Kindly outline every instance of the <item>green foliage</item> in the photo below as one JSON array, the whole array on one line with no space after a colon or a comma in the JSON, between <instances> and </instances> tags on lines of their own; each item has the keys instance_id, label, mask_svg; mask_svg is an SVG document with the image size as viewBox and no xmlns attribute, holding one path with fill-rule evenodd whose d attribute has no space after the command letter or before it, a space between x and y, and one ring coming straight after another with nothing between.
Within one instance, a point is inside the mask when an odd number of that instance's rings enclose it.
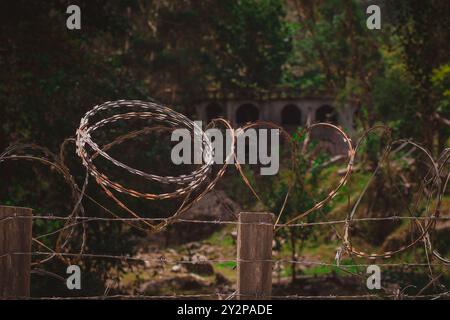
<instances>
[{"instance_id":1,"label":"green foliage","mask_svg":"<svg viewBox=\"0 0 450 320\"><path fill-rule=\"evenodd\" d=\"M445 117L448 118L450 115L450 63L441 66L433 71L433 75L431 79L433 87L435 93L438 98L438 102L437 111Z\"/></svg>"},{"instance_id":2,"label":"green foliage","mask_svg":"<svg viewBox=\"0 0 450 320\"><path fill-rule=\"evenodd\" d=\"M420 134L420 130L412 119L418 120L416 110L417 104L414 98L414 94L412 85L401 71L395 69L388 71L386 75L381 75L374 80L373 91L373 100L376 112L379 116L379 121L388 125L393 128L395 136L402 136L409 135L409 137L416 137Z\"/></svg>"},{"instance_id":3,"label":"green foliage","mask_svg":"<svg viewBox=\"0 0 450 320\"><path fill-rule=\"evenodd\" d=\"M421 140L432 150L434 146L436 138L442 142L448 130L443 130L441 123L435 121L435 113L440 105L440 97L433 93L433 75L435 70L448 63L448 53L450 49L450 31L448 27L450 20L448 13L450 9L450 3L446 1L426 1L415 0L406 2L400 1L388 2L387 6L394 18L392 24L396 29L401 47L402 57L407 73L411 80L415 103L413 116L417 115L420 121L420 126Z\"/></svg>"},{"instance_id":4,"label":"green foliage","mask_svg":"<svg viewBox=\"0 0 450 320\"><path fill-rule=\"evenodd\" d=\"M214 62L218 68L216 74L225 87L257 87L268 88L278 84L282 74L282 67L291 51L291 44L292 30L284 19L285 15L282 1L278 0L227 0L220 2L219 6L223 13L215 24L217 35L218 46L215 57Z\"/></svg>"},{"instance_id":5,"label":"green foliage","mask_svg":"<svg viewBox=\"0 0 450 320\"><path fill-rule=\"evenodd\" d=\"M344 90L351 79L361 81L360 77L361 73L370 73L372 69L376 69L379 61L379 55L374 44L374 35L367 32L365 25L365 17L362 8L357 1L333 1L320 1L307 4L303 1L293 1L297 6L297 23L299 31L294 42L295 53L289 61L293 72L291 77L292 85L307 89ZM348 97L355 93L349 91Z\"/></svg>"},{"instance_id":6,"label":"green foliage","mask_svg":"<svg viewBox=\"0 0 450 320\"><path fill-rule=\"evenodd\" d=\"M38 143L56 151L63 139L74 134L82 115L93 106L104 101L118 99L159 99L172 105L176 102L189 117L193 115L192 102L203 97L203 91L214 88L233 89L269 89L286 86L335 98L337 105L350 101L356 106L358 130L382 121L392 127L394 136L418 139L437 152L449 143L450 131L444 120L450 118L449 1L381 1L383 14L382 31L369 31L365 25L366 0L227 0L143 1L61 0L39 1L18 0L0 3L1 26L0 33L0 150L19 140ZM280 212L291 179L295 182L280 222L284 222L311 207L327 194L320 182L330 177L333 171L323 166L329 159L325 154L312 152L316 146L313 142L297 160L297 170L281 170L278 180L261 183L249 168L244 169L251 183L261 188L261 196L273 212ZM2 179L9 182L0 184L0 202L11 205L34 206L37 214L70 212L71 204L65 182L42 169L2 164ZM116 254L132 253L134 240L142 234L135 230L110 224L90 224L87 243L89 251ZM124 150L114 150L124 162L143 167L150 163L151 170L167 170L166 159L160 155L168 153L169 143L158 137L151 140L145 149L131 145ZM103 294L101 287L111 270L121 271L122 263L90 261L86 263L92 285L84 293ZM289 228L278 233L278 248L285 246L298 253L298 242L318 236L308 228ZM239 179L224 179L223 187L245 208L254 208L256 201ZM137 199L128 199L126 203L139 212L148 212L149 216L166 216L177 205L172 202L153 204L150 213L147 205ZM72 2L82 7L82 31L69 31L65 27L65 10ZM375 163L384 141L371 136L362 150L371 165ZM346 194L340 194L333 204L307 216L303 221L310 222L330 213L332 206L346 202ZM62 224L37 220L34 226L34 233L43 234L57 230ZM84 173L76 159L69 159L76 181L82 181ZM391 205L380 186L373 194L380 194L381 212ZM61 288L60 284L45 280L32 290L43 294L47 285ZM95 205L86 204L90 216L101 216L106 214ZM147 187L145 183L120 176L117 181ZM106 202L102 193L90 185L89 194ZM359 187L368 179L365 173L355 173ZM59 261L49 270L60 274L64 266ZM294 141L301 147L305 139L294 135ZM45 245L53 245L55 238L41 239ZM107 134L117 134L122 128L115 128ZM232 239L224 239L223 244L230 247ZM342 191L356 192L347 185ZM318 269L313 272L322 273L330 270ZM81 239L81 228L75 232ZM108 135L98 137L109 141ZM70 243L76 249L80 243Z\"/></svg>"}]
</instances>

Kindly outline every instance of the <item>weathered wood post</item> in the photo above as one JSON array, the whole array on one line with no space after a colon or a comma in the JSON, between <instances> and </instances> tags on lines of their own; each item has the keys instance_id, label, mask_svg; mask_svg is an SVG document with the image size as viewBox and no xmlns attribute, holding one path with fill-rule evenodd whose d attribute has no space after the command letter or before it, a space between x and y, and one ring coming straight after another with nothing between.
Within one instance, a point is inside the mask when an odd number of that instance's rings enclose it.
<instances>
[{"instance_id":1,"label":"weathered wood post","mask_svg":"<svg viewBox=\"0 0 450 320\"><path fill-rule=\"evenodd\" d=\"M31 252L32 232L32 209L26 208L4 206L0 206L0 299L27 297L30 295L30 282L31 260L31 255L26 253ZM11 254L20 252L25 254Z\"/></svg>"},{"instance_id":2,"label":"weathered wood post","mask_svg":"<svg viewBox=\"0 0 450 320\"><path fill-rule=\"evenodd\" d=\"M237 259L238 263L237 268L238 275L237 286L238 299L249 300L266 299L270 299L272 288L272 254L273 228L274 215L272 213L260 212L242 212L239 216L237 251Z\"/></svg>"}]
</instances>

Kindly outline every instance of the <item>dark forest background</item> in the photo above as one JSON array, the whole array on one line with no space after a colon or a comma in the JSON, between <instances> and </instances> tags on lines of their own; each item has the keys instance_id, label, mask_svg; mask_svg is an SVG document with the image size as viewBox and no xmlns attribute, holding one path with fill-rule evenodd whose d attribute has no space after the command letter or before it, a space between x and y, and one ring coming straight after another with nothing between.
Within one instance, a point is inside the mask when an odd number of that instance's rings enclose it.
<instances>
[{"instance_id":1,"label":"dark forest background","mask_svg":"<svg viewBox=\"0 0 450 320\"><path fill-rule=\"evenodd\" d=\"M356 128L359 133L379 123L390 125L395 137L413 139L428 148L436 156L450 143L450 2L443 0L375 1L353 0L168 0L155 1L132 0L116 1L17 0L0 2L0 151L15 142L35 142L56 152L64 139L74 135L82 116L96 104L117 99L156 99L191 117L195 117L192 106L209 90L253 90L298 89L305 92L324 92L334 97L337 105L352 100L356 105ZM1 165L0 203L12 205L31 206L39 212L67 212L71 206L63 180L28 166ZM144 233L112 224L94 224L90 225L89 249L105 253L123 254L132 251L136 242ZM94 270L88 291L103 293L107 271L117 267L111 262L87 262L86 268ZM367 30L365 9L372 3L380 5L382 14L382 30ZM66 7L76 3L81 9L81 30L69 31L66 27ZM69 160L76 180L82 182L84 173L75 156ZM305 206L314 198L299 191L293 195L295 201ZM172 208L172 204L163 203L152 207L151 215L158 215ZM316 188L318 178L305 172L306 189ZM97 205L85 204L90 216L106 215ZM99 199L107 201L101 191L90 185L90 194ZM37 232L52 230L58 225L35 225ZM267 193L274 207L280 202L273 190ZM135 207L145 211L151 206L147 203L135 203ZM38 285L35 292L41 293L47 285ZM377 195L388 198L388 189ZM309 234L295 235L303 241ZM129 148L127 156L139 149ZM121 236L101 237L101 233ZM154 167L164 167L164 163L155 163ZM296 240L291 248L295 256ZM281 235L290 241L292 235ZM155 143L154 148L165 148ZM137 160L145 163L148 159Z\"/></svg>"}]
</instances>

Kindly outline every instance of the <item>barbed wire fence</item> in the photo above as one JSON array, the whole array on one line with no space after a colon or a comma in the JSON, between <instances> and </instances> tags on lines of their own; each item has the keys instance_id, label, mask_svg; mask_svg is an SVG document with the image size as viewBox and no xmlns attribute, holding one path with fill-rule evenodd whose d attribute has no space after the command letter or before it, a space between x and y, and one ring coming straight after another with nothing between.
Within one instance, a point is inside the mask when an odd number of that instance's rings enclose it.
<instances>
[{"instance_id":1,"label":"barbed wire fence","mask_svg":"<svg viewBox=\"0 0 450 320\"><path fill-rule=\"evenodd\" d=\"M361 147L363 139L375 130L380 130L390 136L389 128L379 126L368 130L354 146L348 135L337 126L327 123L307 125L298 136L305 136L302 150L297 150L296 144L292 143L292 169L297 169L296 155L305 150L309 135L314 128L326 127L337 132L342 138L348 149L346 169L335 188L328 192L325 198L317 202L309 209L296 215L285 223L279 222L294 182L290 182L283 204L274 222L256 222L246 223L239 220L208 220L183 218L183 214L204 196L213 189L232 161L247 186L258 200L262 200L250 183L236 157L235 148L236 139L248 129L260 126L275 128L291 143L292 138L284 129L274 124L261 121L244 125L235 131L229 122L223 119L214 119L209 127L220 126L233 132L232 141L225 163L213 175L214 155L211 140L198 125L181 114L152 102L119 100L96 106L83 117L75 139L67 139L62 145L58 156L47 149L33 144L17 144L6 149L0 156L0 163L10 160L22 160L37 161L51 167L61 174L71 189L74 203L73 209L67 216L49 215L22 215L16 212L0 218L0 230L7 230L1 226L23 220L31 222L36 220L64 222L63 226L49 233L33 236L32 241L40 250L13 250L4 244L0 257L0 262L9 261L15 257L34 257L38 259L32 263L33 268L53 259L60 259L68 264L85 259L106 259L138 264L148 263L163 266L183 264L230 263L238 265L248 263L264 263L276 267L285 264L301 265L306 267L325 266L338 270L364 282L367 276L364 272L354 272L354 268L368 268L372 263L341 263L342 257L361 258L376 262L379 267L419 268L428 274L429 282L415 294L404 293L407 288L381 288L382 293L351 295L263 295L264 298L283 299L429 299L448 298L450 292L439 280L443 273L448 272L450 260L442 255L433 245L431 235L437 222L450 220L449 216L441 216L442 202L450 177L448 169L450 149L445 149L437 160L423 147L409 140L391 140L381 156L383 160L393 153L403 151L407 145L420 152L429 162L425 176L421 182L420 192L425 197L426 211L419 214L412 209L410 216L371 217L357 218L355 212L371 181L383 164L379 163L365 187L345 219L308 222L299 221L313 212L319 211L338 194L339 190L347 183L355 164L355 156ZM114 255L85 252L88 225L94 223L113 222L124 223L141 230L159 231L174 223L228 225L238 228L248 225L255 227L268 227L275 231L288 228L312 228L326 225L334 230L340 242L334 262L281 259L245 259L233 257L220 259L207 259L199 261L172 260L162 256L157 260L126 255ZM111 157L107 151L116 145L124 143L131 139L157 131L172 131L180 127L194 132L194 139L203 146L204 154L202 165L192 173L178 176L160 176L135 169ZM352 242L352 224L360 222L383 222L387 221L408 221L421 231L414 234L410 242L394 250L374 253L361 251ZM112 180L93 163L97 157L102 157L117 167L152 182L176 186L176 191L157 194L143 192L126 187ZM147 200L182 199L180 207L168 218L145 218L132 210L121 201L116 194L124 194ZM138 295L111 295L76 297L12 297L32 299L185 299L206 298L217 299L256 298L253 294L238 292L212 292L208 294ZM151 120L154 124L150 127L128 133L100 147L92 138L92 134L109 124L133 119ZM87 170L83 186L78 186L65 163L65 149L68 143L75 143L78 155ZM131 216L125 218L102 205L86 192L90 176L109 198ZM423 246L427 263L387 262L380 263L379 259L388 259L415 246ZM82 199L87 199L103 209L113 217L94 217L86 215ZM56 234L58 238L53 249L44 244L40 239ZM75 253L68 243L74 235L81 238L80 249ZM120 112L91 124L91 120L102 113L111 111ZM432 286L437 288L438 293L424 294ZM58 276L41 270L42 274L52 277ZM75 231L80 225L82 230L81 235ZM342 233L336 231L336 227L342 227ZM3 293L3 297L10 298L7 294ZM259 246L257 242L249 246Z\"/></svg>"}]
</instances>

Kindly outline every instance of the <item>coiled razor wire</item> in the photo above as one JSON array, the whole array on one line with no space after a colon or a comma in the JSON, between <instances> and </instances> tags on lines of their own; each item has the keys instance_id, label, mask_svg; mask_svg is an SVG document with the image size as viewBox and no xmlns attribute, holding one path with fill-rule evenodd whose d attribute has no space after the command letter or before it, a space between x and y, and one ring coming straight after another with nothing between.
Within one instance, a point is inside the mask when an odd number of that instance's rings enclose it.
<instances>
[{"instance_id":1,"label":"coiled razor wire","mask_svg":"<svg viewBox=\"0 0 450 320\"><path fill-rule=\"evenodd\" d=\"M66 143L66 140L61 147L61 154L59 157L46 148L33 144L18 144L8 147L4 152L0 154L0 163L10 160L13 161L23 160L37 162L56 170L64 179L71 190L71 194L74 202L74 206L72 210L69 214L66 221L57 238L54 250L48 247L38 240L33 239L37 244L53 251L54 255L39 261L38 263L43 263L58 255L67 245L74 232L74 228L69 226L76 225L78 217L84 217L84 208L82 204L82 200L88 176L86 175L85 183L82 189L79 188L73 177L70 173L68 168L63 161L63 149ZM83 232L82 233L82 242L79 253L82 254L83 252L87 234L86 224L82 221Z\"/></svg>"},{"instance_id":2,"label":"coiled razor wire","mask_svg":"<svg viewBox=\"0 0 450 320\"><path fill-rule=\"evenodd\" d=\"M404 251L415 245L420 241L427 237L429 230L435 222L433 218L437 216L442 197L440 180L439 175L438 168L431 154L423 147L409 140L396 140L389 143L385 149L376 169L374 171L351 211L349 213L345 227L343 243L346 251L356 256L372 259L383 258L389 258L393 255ZM425 155L430 162L430 170L421 183L420 194L425 194L424 189L427 185L434 190L435 198L435 204L434 209L428 208L427 212L428 214L427 218L424 222L425 226L421 225L421 219L411 219L421 230L421 233L409 243L396 249L377 253L369 253L357 249L352 245L351 238L351 223L355 215L356 210L362 198L367 191L370 184L379 170L383 167L383 163L390 154L394 154L404 149L407 145L413 146L415 150L418 150ZM427 201L430 203L433 193L431 192ZM412 213L419 211L415 207ZM358 143L356 149L357 150L361 143ZM399 147L394 149L395 145ZM411 218L419 218L415 216Z\"/></svg>"},{"instance_id":3,"label":"coiled razor wire","mask_svg":"<svg viewBox=\"0 0 450 320\"><path fill-rule=\"evenodd\" d=\"M207 127L222 126L231 133L232 142L223 165L213 177L214 153L210 138L196 123L185 116L169 108L156 103L136 100L120 100L106 102L96 106L85 114L76 133L75 139L67 139L61 147L59 158L45 148L30 144L20 144L9 147L0 156L0 163L9 160L35 160L55 168L60 172L71 187L75 205L58 239L55 256L66 246L78 219L84 216L82 202L88 181L91 175L109 198L134 217L126 222L139 229L146 229L132 223L138 221L143 223L151 230L160 230L171 223L177 221L178 217L214 188L219 179L223 176L231 159L234 158L234 163L244 182L258 200L261 200L245 175L236 155L235 148L236 138L248 129L259 126L266 126L279 129L284 138L290 142L292 160L292 169L296 170L296 152L304 152L305 148L299 151L290 135L281 127L269 122L260 121L246 124L234 131L230 122L224 119L214 119ZM294 181L290 181L283 205L278 215L275 227L295 226L294 222L320 209L335 197L351 176L355 160L355 156L367 135L373 131L382 128L389 136L389 141L375 171L345 221L343 241L343 249L350 254L361 257L372 258L388 258L413 246L425 239L431 249L429 233L435 225L433 218L438 216L442 196L446 189L449 181L448 165L450 152L447 148L437 162L427 150L414 142L406 140L391 141L389 128L382 126L377 126L366 131L354 147L351 139L340 127L329 123L315 123L302 129L299 137L305 137L306 144L312 130L319 127L325 127L336 131L341 137L347 148L347 164L345 172L337 184L323 199L318 201L309 209L299 213L283 225L278 224ZM388 155L396 152L408 144L423 153L430 162L429 171L422 184L422 189L433 187L436 204L434 210L429 209L426 215L425 225L421 224L423 217L412 219L422 231L414 240L398 249L377 253L369 253L355 249L351 241L351 226L356 210L371 181ZM193 138L203 146L203 161L199 168L190 173L177 176L162 176L145 172L129 166L109 155L108 151L113 146L124 143L133 138L156 131L172 131L178 128L184 128L194 133ZM156 224L152 223L151 219L145 219L132 210L115 196L114 192L148 200L159 200L184 198L180 206L173 215ZM176 185L176 191L161 193L147 193L129 188L111 179L93 163L98 156L133 175L139 176L147 180L167 185ZM153 124L142 129L130 132L117 138L105 145L99 146L92 137L94 133L111 124L135 119L144 120ZM76 152L86 170L86 177L81 188L77 185L64 162L64 149L68 142L75 142ZM449 263L436 249L432 254L442 262ZM86 227L82 218L83 228L83 242L80 252L82 253L86 235ZM115 114L94 122L95 118L111 112ZM113 212L108 210L112 214L118 218Z\"/></svg>"},{"instance_id":4,"label":"coiled razor wire","mask_svg":"<svg viewBox=\"0 0 450 320\"><path fill-rule=\"evenodd\" d=\"M151 200L157 200L177 198L187 194L195 189L204 182L211 168L213 162L211 141L197 124L183 115L163 106L160 106L152 102L134 101L118 100L120 101L109 102L96 106L85 115L81 120L80 126L77 131L76 138L77 154L82 160L84 165L99 184L112 188L121 193L126 193L135 197L140 197ZM120 120L129 120L132 119L143 119L160 121L173 128L185 128L191 131L200 132L200 134L194 134L194 138L202 144L205 148L204 159L204 163L201 168L187 175L173 176L159 176L154 174L150 174L130 167L112 157L98 146L92 139L92 133L108 124L116 122ZM174 192L158 194L146 193L142 193L138 191L126 188L116 182L111 181L106 175L101 173L93 163L92 158L86 146L89 146L95 153L108 160L118 167L122 168L130 173L161 183L182 185L183 187L178 189ZM139 112L131 112L115 115L90 125L89 120L95 115L102 111L109 110L129 109L136 108L143 110Z\"/></svg>"},{"instance_id":5,"label":"coiled razor wire","mask_svg":"<svg viewBox=\"0 0 450 320\"><path fill-rule=\"evenodd\" d=\"M446 148L441 154L438 160L439 172L440 177L443 182L442 191L442 196L446 195L448 191L447 188L449 187L450 177L450 148ZM432 250L432 254L439 260L444 263L450 265L450 258L443 256L437 249L433 249L433 246L431 242L430 237L427 237L428 243L428 247ZM437 212L437 215L440 216L441 212L442 201L439 205Z\"/></svg>"}]
</instances>

